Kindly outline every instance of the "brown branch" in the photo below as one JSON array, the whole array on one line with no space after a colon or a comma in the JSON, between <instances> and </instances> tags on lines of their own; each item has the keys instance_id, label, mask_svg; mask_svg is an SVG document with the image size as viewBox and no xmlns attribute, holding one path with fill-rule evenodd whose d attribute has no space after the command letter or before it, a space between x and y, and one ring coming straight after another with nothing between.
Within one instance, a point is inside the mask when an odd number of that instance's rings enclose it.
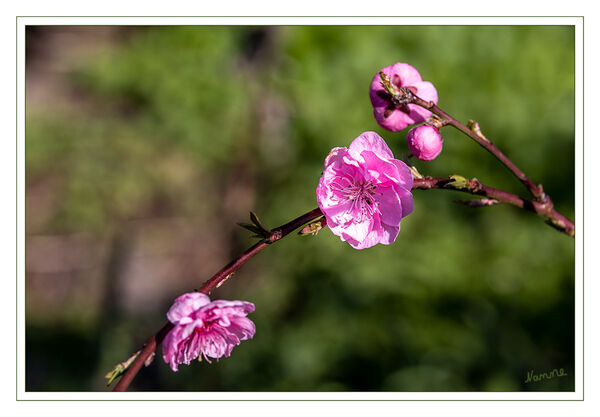
<instances>
[{"instance_id":1,"label":"brown branch","mask_svg":"<svg viewBox=\"0 0 600 417\"><path fill-rule=\"evenodd\" d=\"M448 189L483 196L533 212L546 219L547 223L564 233L570 236L574 236L574 223L569 219L555 210L554 208L534 200L526 200L514 194L487 186L481 183L477 178L469 179L455 175L449 178L444 178L426 177L414 179L413 189Z\"/></svg>"},{"instance_id":2,"label":"brown branch","mask_svg":"<svg viewBox=\"0 0 600 417\"><path fill-rule=\"evenodd\" d=\"M552 200L544 193L542 185L537 185L505 155L488 139L482 134L477 123L472 121L469 122L470 127L466 126L447 113L437 106L434 102L426 101L418 97L412 89L393 86L389 77L384 73L380 71L381 84L392 97L392 101L397 107L403 105L410 103L418 105L430 111L442 119L441 121L442 125L450 125L468 136L493 155L513 173L530 192L534 196L536 200L552 209Z\"/></svg>"},{"instance_id":3,"label":"brown branch","mask_svg":"<svg viewBox=\"0 0 600 417\"><path fill-rule=\"evenodd\" d=\"M488 139L480 133L479 135L473 130L463 124L438 107L438 105L428 106L433 103L428 103L415 96L415 101L414 103L429 109L433 113L445 120L447 120L447 124L452 126L465 134L477 142L481 146L493 155L513 173L539 202L549 201L548 197L544 192L542 186L537 185L505 155Z\"/></svg>"},{"instance_id":4,"label":"brown branch","mask_svg":"<svg viewBox=\"0 0 600 417\"><path fill-rule=\"evenodd\" d=\"M162 342L164 338L173 327L172 322L167 322L157 333L149 338L144 345L140 353L135 360L127 370L125 374L121 378L113 390L114 391L125 391L139 371L146 360L149 357L155 352L157 348Z\"/></svg>"},{"instance_id":5,"label":"brown branch","mask_svg":"<svg viewBox=\"0 0 600 417\"><path fill-rule=\"evenodd\" d=\"M245 263L259 252L268 246L284 237L296 229L313 220L323 215L319 207L308 212L289 222L270 231L269 235L248 249L234 260L225 266L212 277L204 283L198 291L208 295L214 289L218 287L224 282ZM155 351L162 342L164 338L173 327L173 323L167 322L158 332L147 340L139 355L118 382L113 391L125 391L129 386L145 362Z\"/></svg>"}]
</instances>

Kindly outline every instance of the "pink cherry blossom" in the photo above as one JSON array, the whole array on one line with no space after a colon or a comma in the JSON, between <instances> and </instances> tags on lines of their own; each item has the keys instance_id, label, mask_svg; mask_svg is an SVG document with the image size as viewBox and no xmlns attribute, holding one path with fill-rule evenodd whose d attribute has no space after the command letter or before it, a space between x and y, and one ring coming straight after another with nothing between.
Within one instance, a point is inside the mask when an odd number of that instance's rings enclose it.
<instances>
[{"instance_id":1,"label":"pink cherry blossom","mask_svg":"<svg viewBox=\"0 0 600 417\"><path fill-rule=\"evenodd\" d=\"M253 312L255 308L252 302L217 300L211 302L207 295L197 292L191 292L178 297L167 313L167 317L174 326L166 336L163 342L163 359L170 364L172 371L178 371L178 365L183 363L188 364L201 355L210 363L210 358L218 359L223 356L229 357L234 347L240 344L242 340L251 339L255 333L255 324L245 316L249 313Z\"/></svg>"},{"instance_id":2,"label":"pink cherry blossom","mask_svg":"<svg viewBox=\"0 0 600 417\"><path fill-rule=\"evenodd\" d=\"M420 123L424 121L430 116L431 112L415 104L410 104L398 106L391 102L389 93L384 88L381 84L381 79L378 70L373 79L370 88L370 97L374 110L374 116L379 125L388 130L395 132L403 129L410 125ZM390 77L391 83L397 87L412 87L413 92L420 98L426 101L432 101L437 105L438 99L437 92L432 83L422 80L421 76L417 70L409 64L403 63L397 63L380 70Z\"/></svg>"},{"instance_id":3,"label":"pink cherry blossom","mask_svg":"<svg viewBox=\"0 0 600 417\"><path fill-rule=\"evenodd\" d=\"M442 149L443 139L437 128L427 125L422 125L410 130L407 136L408 147L413 155L419 159L427 161L433 160L438 156Z\"/></svg>"},{"instance_id":4,"label":"pink cherry blossom","mask_svg":"<svg viewBox=\"0 0 600 417\"><path fill-rule=\"evenodd\" d=\"M413 203L411 191L413 181L412 174L406 164L394 158L391 151L383 139L375 132L365 132L355 139L348 148L340 147L332 149L325 161L325 168L316 190L318 205L325 216L329 227L333 233L357 249L369 248L379 243L388 245L394 242L399 232L401 219L413 211Z\"/></svg>"}]
</instances>

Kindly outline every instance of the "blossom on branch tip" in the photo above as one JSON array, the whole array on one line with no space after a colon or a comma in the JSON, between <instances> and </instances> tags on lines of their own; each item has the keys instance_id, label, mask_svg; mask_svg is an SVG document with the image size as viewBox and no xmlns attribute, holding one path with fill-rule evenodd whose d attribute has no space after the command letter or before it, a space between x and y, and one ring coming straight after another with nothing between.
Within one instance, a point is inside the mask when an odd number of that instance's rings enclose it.
<instances>
[{"instance_id":1,"label":"blossom on branch tip","mask_svg":"<svg viewBox=\"0 0 600 417\"><path fill-rule=\"evenodd\" d=\"M191 292L178 297L167 313L167 317L174 326L166 336L163 342L163 358L170 366L173 371L178 371L178 365L184 363L189 365L192 360L203 357L210 363L210 358L218 359L223 356L229 357L234 347L240 344L244 340L252 338L255 333L255 324L245 316L249 313L253 312L255 308L252 302L217 300L211 302L207 295L197 292Z\"/></svg>"},{"instance_id":2,"label":"blossom on branch tip","mask_svg":"<svg viewBox=\"0 0 600 417\"><path fill-rule=\"evenodd\" d=\"M412 173L406 164L396 159L383 139L375 132L365 132L355 139L348 147L337 147L331 150L325 161L325 168L316 190L318 204L326 219L327 225L333 233L357 249L369 248L379 243L388 244L394 242L399 232L401 219L413 211L413 201L411 191L413 183Z\"/></svg>"},{"instance_id":3,"label":"blossom on branch tip","mask_svg":"<svg viewBox=\"0 0 600 417\"><path fill-rule=\"evenodd\" d=\"M442 150L443 139L437 128L427 125L421 125L410 130L407 136L408 147L414 156L421 160L430 161L436 158Z\"/></svg>"},{"instance_id":4,"label":"blossom on branch tip","mask_svg":"<svg viewBox=\"0 0 600 417\"><path fill-rule=\"evenodd\" d=\"M408 88L421 99L437 104L438 100L437 92L432 83L422 80L421 76L417 70L409 64L403 63L398 63L384 68L377 72L374 77L370 86L370 97L374 110L374 116L379 125L386 129L394 132L399 131L411 125L423 122L430 116L431 112L415 104L400 104L394 103L391 96L382 85L379 72L386 74L390 79L392 86L398 88Z\"/></svg>"}]
</instances>

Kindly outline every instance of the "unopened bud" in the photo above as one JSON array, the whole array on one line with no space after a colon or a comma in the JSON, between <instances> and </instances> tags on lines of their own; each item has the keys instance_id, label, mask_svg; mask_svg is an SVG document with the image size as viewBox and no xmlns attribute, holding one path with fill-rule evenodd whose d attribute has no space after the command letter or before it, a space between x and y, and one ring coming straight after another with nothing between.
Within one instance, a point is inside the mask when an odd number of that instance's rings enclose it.
<instances>
[{"instance_id":1,"label":"unopened bud","mask_svg":"<svg viewBox=\"0 0 600 417\"><path fill-rule=\"evenodd\" d=\"M410 130L407 136L407 140L409 148L413 155L419 159L427 161L433 160L438 156L442 149L443 139L437 128L427 125L422 125Z\"/></svg>"}]
</instances>

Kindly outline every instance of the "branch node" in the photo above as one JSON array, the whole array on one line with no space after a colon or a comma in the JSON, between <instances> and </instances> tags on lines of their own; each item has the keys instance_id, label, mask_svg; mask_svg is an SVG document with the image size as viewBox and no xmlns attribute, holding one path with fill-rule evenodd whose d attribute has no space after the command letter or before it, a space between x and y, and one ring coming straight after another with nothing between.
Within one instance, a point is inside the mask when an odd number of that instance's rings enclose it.
<instances>
[{"instance_id":1,"label":"branch node","mask_svg":"<svg viewBox=\"0 0 600 417\"><path fill-rule=\"evenodd\" d=\"M326 217L324 216L323 216L317 220L310 223L302 228L298 233L299 235L304 236L313 235L313 236L317 235L320 230L327 225Z\"/></svg>"},{"instance_id":2,"label":"branch node","mask_svg":"<svg viewBox=\"0 0 600 417\"><path fill-rule=\"evenodd\" d=\"M117 378L123 375L125 372L131 365L140 354L142 350L139 350L135 353L125 361L118 364L109 372L105 375L105 379L107 379L107 387ZM148 360L153 361L149 357L147 361L149 365Z\"/></svg>"},{"instance_id":3,"label":"branch node","mask_svg":"<svg viewBox=\"0 0 600 417\"><path fill-rule=\"evenodd\" d=\"M482 188L482 183L476 178L471 179L473 180L469 180L469 189L474 193L478 193Z\"/></svg>"},{"instance_id":4,"label":"branch node","mask_svg":"<svg viewBox=\"0 0 600 417\"><path fill-rule=\"evenodd\" d=\"M232 276L235 274L235 271L234 271L224 277L221 281L217 283L216 288L218 288L226 281Z\"/></svg>"},{"instance_id":5,"label":"branch node","mask_svg":"<svg viewBox=\"0 0 600 417\"><path fill-rule=\"evenodd\" d=\"M270 234L266 240L266 243L273 243L279 240L283 237L283 233L281 229L274 229L274 230L270 232Z\"/></svg>"},{"instance_id":6,"label":"branch node","mask_svg":"<svg viewBox=\"0 0 600 417\"><path fill-rule=\"evenodd\" d=\"M468 120L467 125L468 128L472 131L481 139L487 142L490 142L483 134L478 123L474 120Z\"/></svg>"},{"instance_id":7,"label":"branch node","mask_svg":"<svg viewBox=\"0 0 600 417\"><path fill-rule=\"evenodd\" d=\"M237 224L241 227L250 231L254 233L251 237L260 239L264 239L266 241L271 241L273 232L265 227L262 223L258 217L254 212L250 212L250 218L252 223L237 222Z\"/></svg>"},{"instance_id":8,"label":"branch node","mask_svg":"<svg viewBox=\"0 0 600 417\"><path fill-rule=\"evenodd\" d=\"M441 118L433 113L427 120L426 118L425 124L433 127L439 130L443 127L449 124L451 122L447 119L443 118Z\"/></svg>"}]
</instances>

